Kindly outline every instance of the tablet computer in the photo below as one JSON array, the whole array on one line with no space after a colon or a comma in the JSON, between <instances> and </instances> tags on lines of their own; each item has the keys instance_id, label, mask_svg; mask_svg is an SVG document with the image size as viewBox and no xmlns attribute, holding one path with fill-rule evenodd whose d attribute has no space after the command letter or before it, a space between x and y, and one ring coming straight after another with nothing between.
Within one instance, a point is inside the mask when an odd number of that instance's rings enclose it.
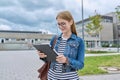
<instances>
[{"instance_id":1,"label":"tablet computer","mask_svg":"<svg viewBox=\"0 0 120 80\"><path fill-rule=\"evenodd\" d=\"M56 57L58 56L55 50L52 49L49 44L40 44L38 45L33 45L38 51L42 51L41 52L46 54L48 56L46 58L48 62L56 61Z\"/></svg>"}]
</instances>

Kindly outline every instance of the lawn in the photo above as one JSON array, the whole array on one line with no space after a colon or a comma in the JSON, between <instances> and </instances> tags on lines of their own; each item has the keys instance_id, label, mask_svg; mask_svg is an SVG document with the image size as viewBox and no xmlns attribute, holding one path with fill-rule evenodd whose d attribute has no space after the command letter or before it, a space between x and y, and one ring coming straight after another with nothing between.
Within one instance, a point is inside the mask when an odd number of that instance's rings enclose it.
<instances>
[{"instance_id":1,"label":"lawn","mask_svg":"<svg viewBox=\"0 0 120 80\"><path fill-rule=\"evenodd\" d=\"M110 53L114 53L116 52L104 51L96 51L90 50L86 50L87 55L88 54L92 54L90 53L94 54L98 54L99 52L99 54Z\"/></svg>"},{"instance_id":2,"label":"lawn","mask_svg":"<svg viewBox=\"0 0 120 80\"><path fill-rule=\"evenodd\" d=\"M85 65L83 69L78 71L78 74L81 75L85 75L98 74L103 74L107 73L107 72L100 69L99 68L99 67L103 66L107 66L111 67L109 66L118 67L120 68L120 55L115 55L113 56L101 56L89 57L85 57Z\"/></svg>"}]
</instances>

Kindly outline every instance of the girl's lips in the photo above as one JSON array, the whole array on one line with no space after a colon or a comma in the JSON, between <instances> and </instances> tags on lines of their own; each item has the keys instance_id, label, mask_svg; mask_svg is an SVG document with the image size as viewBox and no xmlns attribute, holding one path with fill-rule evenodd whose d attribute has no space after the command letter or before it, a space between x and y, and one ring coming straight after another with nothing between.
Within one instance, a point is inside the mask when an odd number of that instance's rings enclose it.
<instances>
[{"instance_id":1,"label":"girl's lips","mask_svg":"<svg viewBox=\"0 0 120 80\"><path fill-rule=\"evenodd\" d=\"M61 31L65 31L65 28L60 28Z\"/></svg>"},{"instance_id":2,"label":"girl's lips","mask_svg":"<svg viewBox=\"0 0 120 80\"><path fill-rule=\"evenodd\" d=\"M62 31L65 31L65 29L62 29Z\"/></svg>"},{"instance_id":3,"label":"girl's lips","mask_svg":"<svg viewBox=\"0 0 120 80\"><path fill-rule=\"evenodd\" d=\"M65 30L63 27L61 30Z\"/></svg>"}]
</instances>

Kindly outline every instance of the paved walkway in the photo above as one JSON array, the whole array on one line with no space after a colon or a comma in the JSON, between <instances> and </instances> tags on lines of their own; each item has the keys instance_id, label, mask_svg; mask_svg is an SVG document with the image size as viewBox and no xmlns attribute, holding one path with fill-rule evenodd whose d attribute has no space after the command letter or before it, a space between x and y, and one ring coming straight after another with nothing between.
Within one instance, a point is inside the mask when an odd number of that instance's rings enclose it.
<instances>
[{"instance_id":1,"label":"paved walkway","mask_svg":"<svg viewBox=\"0 0 120 80\"><path fill-rule=\"evenodd\" d=\"M120 80L120 74L105 74L103 75L90 75L84 76L80 76L81 80Z\"/></svg>"},{"instance_id":2,"label":"paved walkway","mask_svg":"<svg viewBox=\"0 0 120 80\"><path fill-rule=\"evenodd\" d=\"M36 51L32 50L33 51L0 51L0 80L40 80L37 78L38 74L37 69L44 63L40 60L39 59L37 54ZM84 76L80 76L81 80L120 80L120 74L110 74L108 75L100 75Z\"/></svg>"},{"instance_id":3,"label":"paved walkway","mask_svg":"<svg viewBox=\"0 0 120 80\"><path fill-rule=\"evenodd\" d=\"M42 66L42 63L39 59L37 53L36 55L35 51L0 51L0 80L40 80L36 77L38 77L38 73L37 70L40 66L41 64Z\"/></svg>"}]
</instances>

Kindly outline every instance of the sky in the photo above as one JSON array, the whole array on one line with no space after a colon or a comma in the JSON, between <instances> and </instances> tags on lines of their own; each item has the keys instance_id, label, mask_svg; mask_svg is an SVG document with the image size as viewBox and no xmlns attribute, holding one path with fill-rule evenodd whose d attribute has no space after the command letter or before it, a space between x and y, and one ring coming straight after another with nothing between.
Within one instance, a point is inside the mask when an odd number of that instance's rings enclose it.
<instances>
[{"instance_id":1,"label":"sky","mask_svg":"<svg viewBox=\"0 0 120 80\"><path fill-rule=\"evenodd\" d=\"M57 23L55 18L56 18L57 13L59 13L61 11L67 10L71 12L75 21L76 22L80 21L82 17L81 16L81 0L0 0L0 30L11 30L28 31L42 31L47 32L51 34L52 33L58 33L59 31L58 27L56 25ZM115 11L115 7L119 5L120 5L120 0L83 0L84 18L84 19L89 17L90 16L95 14L95 9L99 14L103 15L108 13L113 12Z\"/></svg>"}]
</instances>

